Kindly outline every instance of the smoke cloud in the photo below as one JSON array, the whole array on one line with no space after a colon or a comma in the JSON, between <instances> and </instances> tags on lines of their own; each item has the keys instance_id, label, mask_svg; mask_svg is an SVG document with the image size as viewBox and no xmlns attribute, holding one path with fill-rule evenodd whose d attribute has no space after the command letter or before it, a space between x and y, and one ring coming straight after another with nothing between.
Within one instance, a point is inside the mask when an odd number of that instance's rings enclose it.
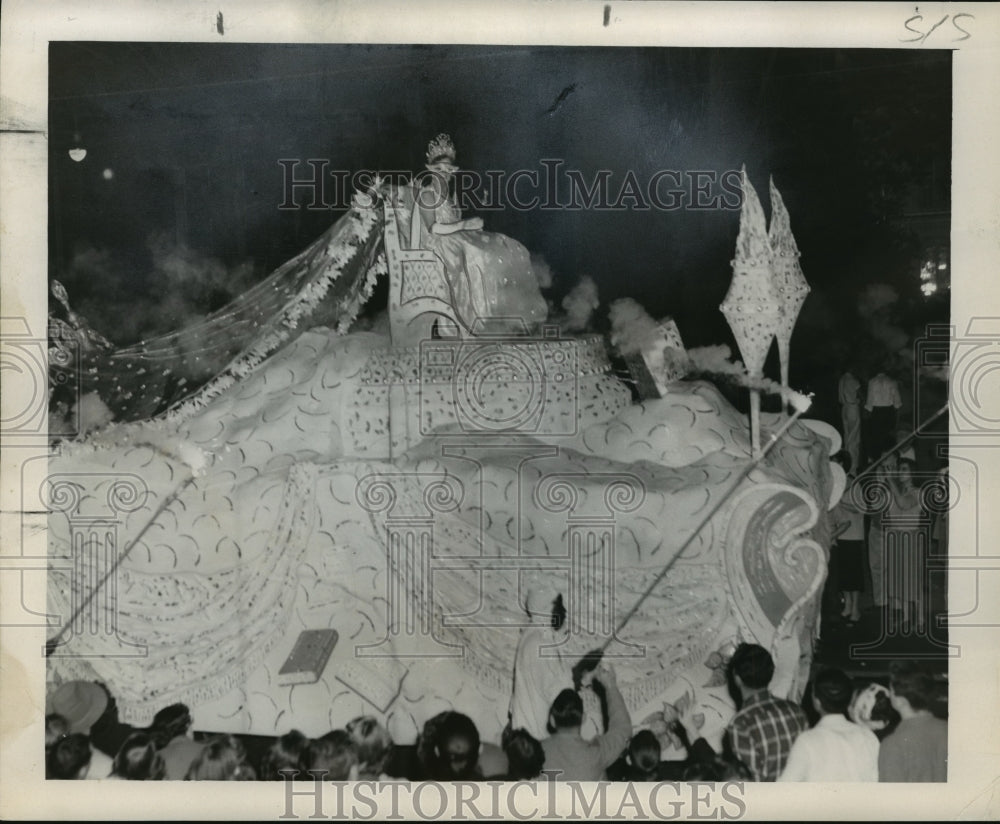
<instances>
[{"instance_id":1,"label":"smoke cloud","mask_svg":"<svg viewBox=\"0 0 1000 824\"><path fill-rule=\"evenodd\" d=\"M166 285L173 292L178 292L189 301L207 304L223 295L233 296L248 285L247 281L253 270L250 262L243 262L232 268L226 266L216 258L206 256L182 243L178 243L168 233L158 233L150 236L146 242L152 258L153 275L159 283Z\"/></svg>"},{"instance_id":2,"label":"smoke cloud","mask_svg":"<svg viewBox=\"0 0 1000 824\"><path fill-rule=\"evenodd\" d=\"M792 389L784 390L780 383L766 377L749 375L745 366L740 360L732 360L730 348L725 344L691 349L687 353L691 371L706 373L728 379L745 388L758 390L771 395L784 396L786 401L798 408L808 408L810 401L806 396Z\"/></svg>"},{"instance_id":3,"label":"smoke cloud","mask_svg":"<svg viewBox=\"0 0 1000 824\"><path fill-rule=\"evenodd\" d=\"M179 329L229 302L256 282L256 272L251 262L244 262L231 266L180 243L167 233L155 233L147 237L145 253L130 257L87 245L77 248L66 270L56 277L66 286L71 306L88 320L93 328L118 345L124 345Z\"/></svg>"},{"instance_id":4,"label":"smoke cloud","mask_svg":"<svg viewBox=\"0 0 1000 824\"><path fill-rule=\"evenodd\" d=\"M631 298L623 298L613 302L609 309L609 317L611 324L611 343L625 356L649 350L662 338L657 323L638 302Z\"/></svg>"},{"instance_id":5,"label":"smoke cloud","mask_svg":"<svg viewBox=\"0 0 1000 824\"><path fill-rule=\"evenodd\" d=\"M543 256L536 254L530 254L530 264L538 283L540 289L545 290L551 288L553 281L553 276L551 268Z\"/></svg>"},{"instance_id":6,"label":"smoke cloud","mask_svg":"<svg viewBox=\"0 0 1000 824\"><path fill-rule=\"evenodd\" d=\"M911 356L909 334L896 323L895 316L899 309L899 296L895 289L885 283L869 284L859 296L857 304L858 315L861 317L870 336L885 348L892 357L906 359Z\"/></svg>"},{"instance_id":7,"label":"smoke cloud","mask_svg":"<svg viewBox=\"0 0 1000 824\"><path fill-rule=\"evenodd\" d=\"M731 359L731 349L725 345L715 345L690 349L687 353L692 371L706 372L718 375L727 375L739 378L747 378L747 370L741 361Z\"/></svg>"},{"instance_id":8,"label":"smoke cloud","mask_svg":"<svg viewBox=\"0 0 1000 824\"><path fill-rule=\"evenodd\" d=\"M565 314L560 324L564 331L576 332L583 331L588 328L594 313L599 306L598 290L595 282L590 276L584 276L570 291L564 298L561 304Z\"/></svg>"},{"instance_id":9,"label":"smoke cloud","mask_svg":"<svg viewBox=\"0 0 1000 824\"><path fill-rule=\"evenodd\" d=\"M881 310L892 306L898 301L899 297L895 289L887 284L874 283L868 285L864 291L859 295L857 307L858 313L864 318L872 318Z\"/></svg>"},{"instance_id":10,"label":"smoke cloud","mask_svg":"<svg viewBox=\"0 0 1000 824\"><path fill-rule=\"evenodd\" d=\"M82 395L76 405L75 414L79 424L79 433L83 435L107 425L113 420L113 414L95 391Z\"/></svg>"},{"instance_id":11,"label":"smoke cloud","mask_svg":"<svg viewBox=\"0 0 1000 824\"><path fill-rule=\"evenodd\" d=\"M659 325L638 302L629 297L612 302L609 313L612 328L611 341L622 355L647 353L647 366L664 369L665 374L699 374L725 379L743 387L781 396L798 409L808 408L810 401L806 396L793 390L784 390L779 382L763 377L750 377L743 362L732 359L732 352L726 344L693 348L682 352L667 346ZM661 353L654 354L658 345Z\"/></svg>"}]
</instances>

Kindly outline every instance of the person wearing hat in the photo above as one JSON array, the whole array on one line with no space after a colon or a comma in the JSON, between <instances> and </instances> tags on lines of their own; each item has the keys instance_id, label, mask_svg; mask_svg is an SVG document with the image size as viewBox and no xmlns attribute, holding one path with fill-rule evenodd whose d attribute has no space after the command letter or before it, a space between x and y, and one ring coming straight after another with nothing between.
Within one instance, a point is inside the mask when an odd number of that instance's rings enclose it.
<instances>
[{"instance_id":1,"label":"person wearing hat","mask_svg":"<svg viewBox=\"0 0 1000 824\"><path fill-rule=\"evenodd\" d=\"M483 222L479 217L465 219L451 192L451 182L457 170L455 146L447 134L440 134L429 143L426 155L426 170L416 182L415 205L420 218L409 241L410 247L431 250L441 259L450 295L450 304L458 319L467 330L472 330L477 320L490 319L493 331L527 332L546 321L548 311L527 249L520 243L502 234L483 231Z\"/></svg>"},{"instance_id":2,"label":"person wearing hat","mask_svg":"<svg viewBox=\"0 0 1000 824\"><path fill-rule=\"evenodd\" d=\"M50 704L57 696L61 706L70 705L89 706L88 718L92 717L97 707L101 707L96 719L91 721L88 733L92 747L113 758L130 735L141 730L135 727L121 722L118 716L117 706L114 698L101 682L71 681L59 687L50 700ZM70 712L80 712L77 707Z\"/></svg>"},{"instance_id":3,"label":"person wearing hat","mask_svg":"<svg viewBox=\"0 0 1000 824\"><path fill-rule=\"evenodd\" d=\"M52 694L47 713L59 716L65 720L70 734L78 734L89 736L93 725L101 718L108 706L108 694L99 684L85 681L71 681L63 684ZM105 779L112 773L112 759L93 745L87 738L92 752L85 778L90 779Z\"/></svg>"},{"instance_id":4,"label":"person wearing hat","mask_svg":"<svg viewBox=\"0 0 1000 824\"><path fill-rule=\"evenodd\" d=\"M97 683L85 681L70 681L61 685L52 695L50 703L50 711L64 717L69 725L71 733L89 734L91 727L103 714L108 704L108 695Z\"/></svg>"}]
</instances>

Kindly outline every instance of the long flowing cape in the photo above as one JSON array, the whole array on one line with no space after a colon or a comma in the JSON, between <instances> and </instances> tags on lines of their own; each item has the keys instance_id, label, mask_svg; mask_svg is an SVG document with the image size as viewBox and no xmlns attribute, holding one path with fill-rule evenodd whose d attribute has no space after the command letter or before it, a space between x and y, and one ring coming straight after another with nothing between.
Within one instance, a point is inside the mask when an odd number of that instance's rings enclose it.
<instances>
[{"instance_id":1,"label":"long flowing cape","mask_svg":"<svg viewBox=\"0 0 1000 824\"><path fill-rule=\"evenodd\" d=\"M305 250L223 308L182 329L123 348L85 345L78 329L54 337L54 355L49 361L53 384L68 382L79 387L81 395L95 391L119 423L160 417L186 417L224 390L301 332L323 324L345 333L371 294L377 275L386 270L382 248L382 214L380 209L353 207Z\"/></svg>"}]
</instances>

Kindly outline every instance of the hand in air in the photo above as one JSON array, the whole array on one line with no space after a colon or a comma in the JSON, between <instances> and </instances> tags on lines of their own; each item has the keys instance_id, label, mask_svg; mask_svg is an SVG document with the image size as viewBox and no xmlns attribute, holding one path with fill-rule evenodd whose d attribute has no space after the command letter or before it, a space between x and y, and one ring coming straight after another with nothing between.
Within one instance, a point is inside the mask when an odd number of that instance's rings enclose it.
<instances>
[{"instance_id":1,"label":"hand in air","mask_svg":"<svg viewBox=\"0 0 1000 824\"><path fill-rule=\"evenodd\" d=\"M675 706L677 711L677 721L683 728L690 742L694 741L701 736L701 730L705 721L704 713L695 711L699 705L692 693L685 693Z\"/></svg>"},{"instance_id":2,"label":"hand in air","mask_svg":"<svg viewBox=\"0 0 1000 824\"><path fill-rule=\"evenodd\" d=\"M608 687L616 685L616 672L610 664L604 663L597 669L593 673L591 680L597 680L603 687Z\"/></svg>"}]
</instances>

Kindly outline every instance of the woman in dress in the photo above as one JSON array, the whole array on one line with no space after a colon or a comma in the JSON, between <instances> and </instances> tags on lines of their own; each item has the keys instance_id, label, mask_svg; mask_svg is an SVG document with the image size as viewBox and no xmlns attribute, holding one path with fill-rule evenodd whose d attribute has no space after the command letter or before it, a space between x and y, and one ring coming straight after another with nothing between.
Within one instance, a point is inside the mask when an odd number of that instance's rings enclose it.
<instances>
[{"instance_id":1,"label":"woman in dress","mask_svg":"<svg viewBox=\"0 0 1000 824\"><path fill-rule=\"evenodd\" d=\"M887 602L886 564L884 518L886 513L880 508L870 513L868 529L868 553L874 606L883 611ZM876 469L876 476L880 488L890 490L890 479L896 470L896 457L890 453Z\"/></svg>"},{"instance_id":2,"label":"woman in dress","mask_svg":"<svg viewBox=\"0 0 1000 824\"><path fill-rule=\"evenodd\" d=\"M562 596L542 588L529 590L525 603L526 611L535 623L522 629L516 652L512 695L509 710L511 724L515 728L522 729L540 741L548 736L547 724L550 707L555 698L562 690L573 686L572 667L576 660L566 653L565 646L569 636L569 626L566 622L566 612Z\"/></svg>"},{"instance_id":3,"label":"woman in dress","mask_svg":"<svg viewBox=\"0 0 1000 824\"><path fill-rule=\"evenodd\" d=\"M925 631L925 574L928 546L928 532L918 490L913 483L914 464L906 459L898 461L898 469L891 479L892 498L884 523L887 544L886 575L887 590L893 609L902 609L903 631L908 630L912 621L916 620L916 630L921 633Z\"/></svg>"},{"instance_id":4,"label":"woman in dress","mask_svg":"<svg viewBox=\"0 0 1000 824\"><path fill-rule=\"evenodd\" d=\"M843 599L841 617L851 625L857 624L861 617L859 601L864 585L864 515L851 501L853 479L851 456L845 449L832 456L845 470L848 479L842 496L832 513L834 533L838 586Z\"/></svg>"},{"instance_id":5,"label":"woman in dress","mask_svg":"<svg viewBox=\"0 0 1000 824\"><path fill-rule=\"evenodd\" d=\"M513 333L530 331L547 319L547 305L541 294L528 251L522 244L501 234L483 231L481 218L464 219L451 194L450 183L458 168L455 164L455 150L450 138L442 134L430 142L427 153L427 170L416 198L421 217L420 238L411 238L411 245L433 251L442 259L451 295L451 304L458 318L469 331L478 319L488 319L490 332Z\"/></svg>"},{"instance_id":6,"label":"woman in dress","mask_svg":"<svg viewBox=\"0 0 1000 824\"><path fill-rule=\"evenodd\" d=\"M849 366L840 379L838 388L839 402L841 407L842 419L843 443L850 456L852 466L857 470L860 466L861 450L861 404L860 397L861 383Z\"/></svg>"}]
</instances>

